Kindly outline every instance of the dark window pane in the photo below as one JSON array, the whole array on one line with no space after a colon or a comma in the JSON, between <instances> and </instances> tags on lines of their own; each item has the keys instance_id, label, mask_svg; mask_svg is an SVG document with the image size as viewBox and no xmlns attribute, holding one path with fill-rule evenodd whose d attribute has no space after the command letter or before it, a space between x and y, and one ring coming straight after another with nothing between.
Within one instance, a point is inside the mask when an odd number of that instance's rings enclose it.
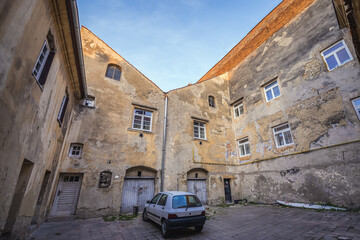
<instances>
[{"instance_id":1,"label":"dark window pane","mask_svg":"<svg viewBox=\"0 0 360 240\"><path fill-rule=\"evenodd\" d=\"M274 96L275 97L276 97L280 96L280 91L278 86L277 86L273 88Z\"/></svg>"},{"instance_id":2,"label":"dark window pane","mask_svg":"<svg viewBox=\"0 0 360 240\"><path fill-rule=\"evenodd\" d=\"M294 142L293 141L290 131L286 131L288 132L284 132L284 135L286 144L290 144Z\"/></svg>"},{"instance_id":3,"label":"dark window pane","mask_svg":"<svg viewBox=\"0 0 360 240\"><path fill-rule=\"evenodd\" d=\"M114 70L111 66L108 66L106 73L106 77L113 78Z\"/></svg>"},{"instance_id":4,"label":"dark window pane","mask_svg":"<svg viewBox=\"0 0 360 240\"><path fill-rule=\"evenodd\" d=\"M329 70L331 70L338 66L338 63L334 55L333 55L329 56L329 57L325 59L329 68Z\"/></svg>"},{"instance_id":5,"label":"dark window pane","mask_svg":"<svg viewBox=\"0 0 360 240\"><path fill-rule=\"evenodd\" d=\"M340 42L339 43L327 50L322 54L327 55L339 48L343 46L343 44L344 43Z\"/></svg>"},{"instance_id":6,"label":"dark window pane","mask_svg":"<svg viewBox=\"0 0 360 240\"><path fill-rule=\"evenodd\" d=\"M185 195L180 195L182 196L175 196L174 195L172 204L174 209L179 208L185 208L187 207L187 203Z\"/></svg>"},{"instance_id":7,"label":"dark window pane","mask_svg":"<svg viewBox=\"0 0 360 240\"><path fill-rule=\"evenodd\" d=\"M120 80L121 74L121 72L119 68L116 68L115 70L114 79L116 80Z\"/></svg>"},{"instance_id":8,"label":"dark window pane","mask_svg":"<svg viewBox=\"0 0 360 240\"><path fill-rule=\"evenodd\" d=\"M350 57L347 52L346 49L344 49L340 50L338 53L337 51L337 55L339 59L341 64L342 64L350 59Z\"/></svg>"},{"instance_id":9,"label":"dark window pane","mask_svg":"<svg viewBox=\"0 0 360 240\"><path fill-rule=\"evenodd\" d=\"M250 145L249 144L245 144L245 151L247 155L250 154Z\"/></svg>"}]
</instances>

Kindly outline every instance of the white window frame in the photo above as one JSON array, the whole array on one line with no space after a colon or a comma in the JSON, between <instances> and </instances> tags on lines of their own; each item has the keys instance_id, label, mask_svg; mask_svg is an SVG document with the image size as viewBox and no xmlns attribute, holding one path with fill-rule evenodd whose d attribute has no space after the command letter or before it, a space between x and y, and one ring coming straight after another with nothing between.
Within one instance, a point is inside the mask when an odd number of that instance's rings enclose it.
<instances>
[{"instance_id":1,"label":"white window frame","mask_svg":"<svg viewBox=\"0 0 360 240\"><path fill-rule=\"evenodd\" d=\"M251 149L250 147L249 138L247 137L240 139L237 141L238 145L239 156L241 157L250 156L251 154ZM246 145L249 145L249 151L247 154L246 149ZM245 152L244 156L241 151L240 147L243 147L244 149L244 154Z\"/></svg>"},{"instance_id":2,"label":"white window frame","mask_svg":"<svg viewBox=\"0 0 360 240\"><path fill-rule=\"evenodd\" d=\"M274 139L276 144L277 148L279 148L292 145L294 144L294 140L291 132L290 125L287 123L283 123L285 124L282 124L272 128L273 132ZM291 137L292 142L290 143L286 143L284 135L285 132L289 132ZM279 134L282 134L282 136L284 144L280 146L278 144L277 137L275 136ZM284 126L287 125L288 125L288 127L282 130L278 131L275 130Z\"/></svg>"},{"instance_id":3,"label":"white window frame","mask_svg":"<svg viewBox=\"0 0 360 240\"><path fill-rule=\"evenodd\" d=\"M36 80L39 81L40 77L46 62L50 52L50 48L46 39L45 41L38 56L37 60L35 64L32 72ZM46 46L47 50L46 54L45 54L42 62L40 62L40 58ZM36 70L36 67L38 63L40 63L40 67L36 74L35 72Z\"/></svg>"},{"instance_id":4,"label":"white window frame","mask_svg":"<svg viewBox=\"0 0 360 240\"><path fill-rule=\"evenodd\" d=\"M201 121L194 120L193 123L193 129L194 135L194 139L206 140L206 123ZM204 137L202 139L200 132L201 129L203 129L204 133ZM195 131L195 127L198 131L198 136L196 136ZM200 126L200 124L203 124L203 126ZM198 125L195 124L197 123Z\"/></svg>"},{"instance_id":5,"label":"white window frame","mask_svg":"<svg viewBox=\"0 0 360 240\"><path fill-rule=\"evenodd\" d=\"M81 158L83 151L83 144L73 143L72 142L70 146L69 155L70 157L74 157ZM75 150L75 151L79 151L79 154L73 154L72 152L74 151L74 147L78 147L80 148L79 150Z\"/></svg>"},{"instance_id":6,"label":"white window frame","mask_svg":"<svg viewBox=\"0 0 360 240\"><path fill-rule=\"evenodd\" d=\"M234 104L233 109L234 113L234 117L237 118L243 115L244 115L244 105L243 100L239 101L238 103ZM237 117L236 110L238 110L239 114ZM242 114L240 110L242 109Z\"/></svg>"},{"instance_id":7,"label":"white window frame","mask_svg":"<svg viewBox=\"0 0 360 240\"><path fill-rule=\"evenodd\" d=\"M276 80L264 86L264 92L266 101L269 102L281 96L281 92L278 80ZM275 97L274 90L275 87L278 87L279 91L279 95ZM273 98L269 100L267 96L267 92L270 91L271 91ZM275 83L275 85L268 89L265 89L268 87L273 84Z\"/></svg>"},{"instance_id":8,"label":"white window frame","mask_svg":"<svg viewBox=\"0 0 360 240\"><path fill-rule=\"evenodd\" d=\"M95 103L94 99L85 99L83 103L83 105L88 107L93 108L95 107Z\"/></svg>"},{"instance_id":9,"label":"white window frame","mask_svg":"<svg viewBox=\"0 0 360 240\"><path fill-rule=\"evenodd\" d=\"M360 102L360 97L358 97L356 98L351 100L352 102L352 104L359 120L360 120L360 105L356 105L355 102L355 101L359 100Z\"/></svg>"},{"instance_id":10,"label":"white window frame","mask_svg":"<svg viewBox=\"0 0 360 240\"><path fill-rule=\"evenodd\" d=\"M144 131L151 132L152 130L153 113L154 112L145 109L139 108L134 108L133 117L132 125L132 129ZM141 116L141 124L140 128L135 128L134 125L135 120L135 116ZM150 117L150 129L144 129L144 117L146 116L146 117ZM145 115L143 114L138 114L137 115L136 110L140 110L142 111L151 113L151 116L147 116Z\"/></svg>"},{"instance_id":11,"label":"white window frame","mask_svg":"<svg viewBox=\"0 0 360 240\"><path fill-rule=\"evenodd\" d=\"M344 40L342 40L337 42L321 52L321 56L322 56L328 70L329 71L331 71L339 67L352 60L353 60L353 58ZM345 49L350 58L344 62L342 64L340 61L337 55L337 52L341 51L341 50ZM336 61L338 64L337 66L331 69L330 70L327 62L326 59L327 58L333 55L334 56ZM342 43L343 45L344 46L340 47L325 55L324 53L338 44L339 44Z\"/></svg>"}]
</instances>

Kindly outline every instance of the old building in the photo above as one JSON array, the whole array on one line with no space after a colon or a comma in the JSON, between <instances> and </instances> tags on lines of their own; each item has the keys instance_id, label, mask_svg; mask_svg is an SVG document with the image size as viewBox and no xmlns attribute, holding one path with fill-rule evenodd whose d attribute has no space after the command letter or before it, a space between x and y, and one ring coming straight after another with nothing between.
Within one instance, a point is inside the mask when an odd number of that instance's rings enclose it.
<instances>
[{"instance_id":1,"label":"old building","mask_svg":"<svg viewBox=\"0 0 360 240\"><path fill-rule=\"evenodd\" d=\"M8 12L21 11L27 14L25 19L13 14L1 16L1 53L1 86L1 142L1 178L4 184L0 187L1 215L1 230L3 234L19 232L31 223L41 223L44 218L75 214L80 217L93 217L111 213L128 213L137 205L142 207L158 190L183 190L197 193L203 203L211 205L243 199L250 201L272 203L278 200L331 204L353 208L360 207L359 155L360 143L360 111L359 24L359 6L357 2L337 0L285 0L270 13L242 40L195 84L164 92L110 47L84 26L81 30L81 45L74 1L63 3L43 0L31 4L3 4L3 9L9 8ZM48 71L45 85L36 67L43 52L44 46L48 46L51 54L46 55L46 59L53 59L51 64L44 64L40 71ZM17 24L22 21L23 28L11 31L2 23ZM29 27L37 22L47 22L34 30Z\"/></svg>"},{"instance_id":2,"label":"old building","mask_svg":"<svg viewBox=\"0 0 360 240\"><path fill-rule=\"evenodd\" d=\"M0 232L1 236L7 238L12 234L13 239L22 238L31 224L40 224L48 214L53 197L52 192L58 177L56 171L63 150L63 146L73 114L72 110L79 100L86 98L86 86L82 55L79 26L75 1L40 1L1 1L0 6L0 37L1 41L0 50L0 140L1 144L0 151Z\"/></svg>"}]
</instances>

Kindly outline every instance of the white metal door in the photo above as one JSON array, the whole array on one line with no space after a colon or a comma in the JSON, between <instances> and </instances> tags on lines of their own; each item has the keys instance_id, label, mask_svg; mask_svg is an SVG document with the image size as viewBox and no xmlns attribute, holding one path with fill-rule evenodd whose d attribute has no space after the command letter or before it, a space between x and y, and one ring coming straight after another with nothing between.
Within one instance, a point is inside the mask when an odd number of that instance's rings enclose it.
<instances>
[{"instance_id":1,"label":"white metal door","mask_svg":"<svg viewBox=\"0 0 360 240\"><path fill-rule=\"evenodd\" d=\"M146 201L152 199L154 195L154 179L125 179L124 182L122 197L121 208L121 213L128 213L132 212L133 208L135 205L139 206L139 211L143 211Z\"/></svg>"},{"instance_id":2,"label":"white metal door","mask_svg":"<svg viewBox=\"0 0 360 240\"><path fill-rule=\"evenodd\" d=\"M61 174L60 176L58 185L54 202L52 212L52 216L59 216L70 215L75 214L75 212L78 200L81 183L81 175L77 174Z\"/></svg>"},{"instance_id":3,"label":"white metal door","mask_svg":"<svg viewBox=\"0 0 360 240\"><path fill-rule=\"evenodd\" d=\"M199 198L202 203L203 204L207 204L207 196L206 183L206 179L188 179L187 182L187 186L188 192L196 194Z\"/></svg>"}]
</instances>

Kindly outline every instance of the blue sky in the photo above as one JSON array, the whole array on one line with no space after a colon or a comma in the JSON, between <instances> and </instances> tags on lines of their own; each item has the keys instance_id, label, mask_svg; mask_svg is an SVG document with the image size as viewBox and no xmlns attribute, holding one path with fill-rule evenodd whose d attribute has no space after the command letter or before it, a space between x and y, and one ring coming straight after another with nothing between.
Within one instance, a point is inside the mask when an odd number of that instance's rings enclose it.
<instances>
[{"instance_id":1,"label":"blue sky","mask_svg":"<svg viewBox=\"0 0 360 240\"><path fill-rule=\"evenodd\" d=\"M88 28L156 84L165 92L197 81L209 70L229 51L264 17L282 1L280 0L255 0L251 1L239 0L90 0L78 0L78 4L80 19L80 24Z\"/></svg>"}]
</instances>

